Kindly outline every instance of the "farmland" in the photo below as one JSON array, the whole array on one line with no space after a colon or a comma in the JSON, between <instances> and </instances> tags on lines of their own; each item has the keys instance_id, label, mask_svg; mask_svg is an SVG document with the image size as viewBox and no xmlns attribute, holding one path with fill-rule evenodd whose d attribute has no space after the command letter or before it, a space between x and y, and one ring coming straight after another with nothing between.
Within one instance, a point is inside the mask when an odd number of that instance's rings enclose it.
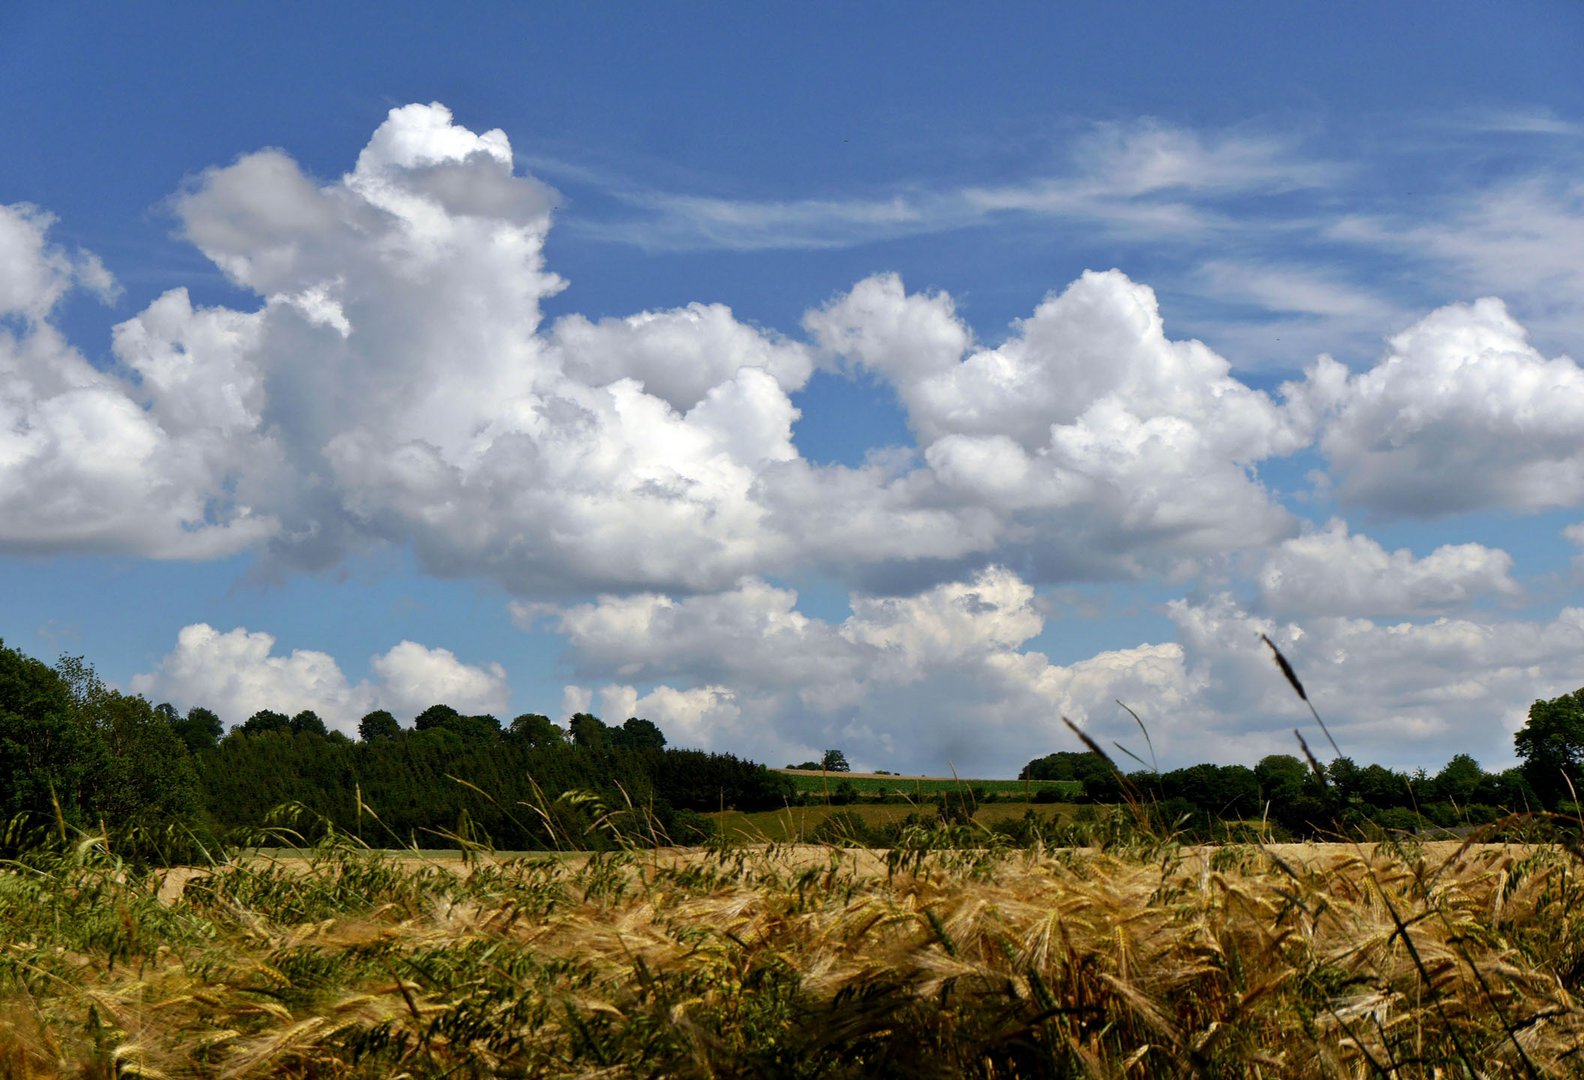
<instances>
[{"instance_id":1,"label":"farmland","mask_svg":"<svg viewBox=\"0 0 1584 1080\"><path fill-rule=\"evenodd\" d=\"M733 811L709 816L727 837L737 843L803 843L825 839L828 835L840 840L840 835L827 833L822 827L839 816L855 818L870 830L895 828L917 813L915 806L908 803L859 803L843 806L819 805L795 806L773 811L741 812ZM1021 801L1000 801L983 804L973 810L971 820L975 825L989 829L1000 823L1020 820L1031 813L1044 822L1072 820L1076 808L1069 805L1038 804Z\"/></svg>"},{"instance_id":2,"label":"farmland","mask_svg":"<svg viewBox=\"0 0 1584 1080\"><path fill-rule=\"evenodd\" d=\"M253 856L184 872L176 890L163 874L125 866L91 837L31 853L0 871L0 1075L341 1076L1078 1076L1527 1076L1577 1074L1584 1015L1572 995L1584 955L1584 888L1576 856L1559 844L1298 844L1191 847L1141 833L1083 849L1004 849L983 833L934 831L887 852L784 845L509 858L475 850L444 862L326 842L286 860Z\"/></svg>"},{"instance_id":3,"label":"farmland","mask_svg":"<svg viewBox=\"0 0 1584 1080\"><path fill-rule=\"evenodd\" d=\"M916 776L869 773L823 772L808 770L780 769L773 772L791 778L798 791L811 794L825 794L833 791L841 784L849 784L860 795L879 795L918 800L938 795L977 791L1004 797L1026 798L1043 791L1066 799L1081 794L1083 785L1076 781L1033 781Z\"/></svg>"}]
</instances>

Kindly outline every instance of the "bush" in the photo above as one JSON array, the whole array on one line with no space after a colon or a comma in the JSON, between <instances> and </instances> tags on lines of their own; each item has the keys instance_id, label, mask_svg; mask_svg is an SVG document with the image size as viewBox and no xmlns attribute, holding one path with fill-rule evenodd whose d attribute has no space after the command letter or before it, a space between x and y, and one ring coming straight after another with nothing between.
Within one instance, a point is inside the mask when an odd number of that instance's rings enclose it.
<instances>
[{"instance_id":1,"label":"bush","mask_svg":"<svg viewBox=\"0 0 1584 1080\"><path fill-rule=\"evenodd\" d=\"M673 812L667 832L673 844L680 846L691 846L707 843L715 838L720 829L714 819L692 810L684 810Z\"/></svg>"},{"instance_id":2,"label":"bush","mask_svg":"<svg viewBox=\"0 0 1584 1080\"><path fill-rule=\"evenodd\" d=\"M876 846L877 837L860 815L850 811L842 811L831 814L816 826L811 835L813 842L840 846L867 847Z\"/></svg>"},{"instance_id":3,"label":"bush","mask_svg":"<svg viewBox=\"0 0 1584 1080\"><path fill-rule=\"evenodd\" d=\"M1373 818L1373 824L1385 834L1407 833L1415 833L1427 824L1418 812L1405 808L1390 808L1376 812Z\"/></svg>"}]
</instances>

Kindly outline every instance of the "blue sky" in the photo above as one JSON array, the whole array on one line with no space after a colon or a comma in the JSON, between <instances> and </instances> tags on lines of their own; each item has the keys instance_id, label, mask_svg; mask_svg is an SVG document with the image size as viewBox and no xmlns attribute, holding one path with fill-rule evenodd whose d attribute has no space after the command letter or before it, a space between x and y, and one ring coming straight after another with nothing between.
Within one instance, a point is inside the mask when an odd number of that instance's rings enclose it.
<instances>
[{"instance_id":1,"label":"blue sky","mask_svg":"<svg viewBox=\"0 0 1584 1080\"><path fill-rule=\"evenodd\" d=\"M681 742L783 762L837 745L862 766L995 775L1068 743L1063 713L1105 738L1131 738L1121 698L1145 717L1166 764L1290 751L1301 715L1255 646L1265 631L1291 653L1349 754L1432 770L1458 751L1504 766L1528 702L1578 687L1584 650L1584 258L1584 13L1574 4L1210 5L1120 11L930 5L716 7L474 6L12 6L0 16L0 340L0 638L39 656L85 653L114 683L241 722L252 709L313 707L344 729L376 705L407 715L437 699L475 710L647 714Z\"/></svg>"}]
</instances>

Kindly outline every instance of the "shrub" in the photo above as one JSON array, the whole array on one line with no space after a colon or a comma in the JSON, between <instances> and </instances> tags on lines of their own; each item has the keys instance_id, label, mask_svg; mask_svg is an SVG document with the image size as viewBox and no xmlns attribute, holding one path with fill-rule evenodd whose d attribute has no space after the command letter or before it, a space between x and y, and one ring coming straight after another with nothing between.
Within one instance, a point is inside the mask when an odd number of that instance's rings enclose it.
<instances>
[{"instance_id":1,"label":"shrub","mask_svg":"<svg viewBox=\"0 0 1584 1080\"><path fill-rule=\"evenodd\" d=\"M854 847L866 847L875 846L875 835L861 816L851 811L839 811L828 816L816 826L811 835L812 840L817 843Z\"/></svg>"}]
</instances>

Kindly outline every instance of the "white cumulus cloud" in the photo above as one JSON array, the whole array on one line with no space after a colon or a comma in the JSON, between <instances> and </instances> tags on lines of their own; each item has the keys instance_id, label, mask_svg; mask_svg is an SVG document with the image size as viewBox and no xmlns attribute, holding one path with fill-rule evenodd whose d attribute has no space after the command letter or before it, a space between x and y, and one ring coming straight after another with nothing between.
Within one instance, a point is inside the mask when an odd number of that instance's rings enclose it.
<instances>
[{"instance_id":1,"label":"white cumulus cloud","mask_svg":"<svg viewBox=\"0 0 1584 1080\"><path fill-rule=\"evenodd\" d=\"M463 663L448 649L430 648L405 639L385 653L371 659L371 666L378 680L377 694L382 706L399 716L414 715L433 704L444 703L466 714L491 714L502 718L508 707L509 690L505 669L497 662L476 666Z\"/></svg>"},{"instance_id":2,"label":"white cumulus cloud","mask_svg":"<svg viewBox=\"0 0 1584 1080\"><path fill-rule=\"evenodd\" d=\"M1117 694L1172 702L1185 694L1181 650L1170 644L1106 653L1065 668L1024 647L1043 627L1032 587L1004 568L992 567L965 581L945 583L908 598L854 595L851 616L838 624L800 614L795 592L752 581L729 593L677 599L662 596L610 597L564 610L559 617L577 672L586 679L612 678L598 689L601 701L660 723L676 743L749 753L769 761L802 760L824 748L841 746L856 763L908 771L957 769L965 775L998 775L1068 739L1058 716L1115 712ZM593 687L580 690L578 701L593 701Z\"/></svg>"},{"instance_id":3,"label":"white cumulus cloud","mask_svg":"<svg viewBox=\"0 0 1584 1080\"><path fill-rule=\"evenodd\" d=\"M542 325L542 303L565 286L544 261L556 193L519 171L503 131L473 132L433 103L393 108L344 176L317 180L281 150L262 150L196 176L173 201L185 235L237 285L260 298L252 310L196 306L181 288L157 298L114 332L119 373L100 371L65 344L47 319L69 287L111 288L97 262L49 246L42 212L10 207L0 221L0 299L13 316L0 330L0 536L8 551L111 550L194 559L262 549L269 570L320 569L384 543L410 548L431 574L492 579L519 597L566 600L591 593L715 593L746 579L824 570L865 592L915 593L993 564L1014 565L1032 583L1186 573L1229 552L1254 551L1298 537L1300 524L1262 480L1261 469L1321 441L1336 492L1353 504L1409 514L1572 505L1584 498L1584 460L1577 443L1584 379L1573 360L1541 358L1497 301L1445 308L1397 337L1383 362L1356 376L1324 358L1280 400L1239 381L1227 360L1199 341L1169 338L1155 292L1118 271L1090 272L1048 297L997 346L977 345L947 293L908 293L896 275L871 276L805 318L802 342L744 323L718 303ZM1089 183L1128 173L1141 195L1177 191L1271 191L1323 182L1325 171L1286 177L1280 142L1200 137L1147 125L1095 134ZM916 440L853 467L814 465L793 441L794 395L822 362L876 375L894 387ZM1360 298L1310 280L1278 282L1314 309L1356 311Z\"/></svg>"},{"instance_id":4,"label":"white cumulus cloud","mask_svg":"<svg viewBox=\"0 0 1584 1080\"><path fill-rule=\"evenodd\" d=\"M223 632L200 622L181 629L174 647L151 672L134 676L131 689L155 701L169 701L183 709L200 706L214 710L227 725L238 725L259 710L267 709L291 715L306 709L314 711L332 728L355 737L359 719L371 710L385 708L406 721L431 704L447 704L462 712L504 714L510 694L505 673L499 664L468 665L448 650L405 641L369 661L376 679L351 683L334 657L316 650L298 649L279 656L274 635L240 627Z\"/></svg>"},{"instance_id":5,"label":"white cumulus cloud","mask_svg":"<svg viewBox=\"0 0 1584 1080\"><path fill-rule=\"evenodd\" d=\"M67 291L81 284L103 294L113 291L113 283L97 260L85 255L69 256L46 239L51 218L27 207L0 207L0 552L121 551L162 558L207 558L231 553L257 543L274 531L269 517L255 514L225 489L226 470L245 445L207 427L163 423L166 418L143 408L134 385L94 367L64 339L50 320Z\"/></svg>"},{"instance_id":6,"label":"white cumulus cloud","mask_svg":"<svg viewBox=\"0 0 1584 1080\"><path fill-rule=\"evenodd\" d=\"M284 524L271 549L285 565L322 566L380 540L412 545L433 573L490 576L516 592L570 593L592 586L717 586L785 553L752 489L764 467L795 458L790 428L798 413L787 398L812 371L808 349L738 323L724 307L703 305L594 323L572 315L547 334L540 326L539 303L564 284L542 264L554 193L513 170L510 143L498 130L475 136L436 104L393 109L349 174L327 185L309 179L283 153L266 151L204 174L177 201L187 235L237 283L264 296L252 347L241 360L227 342L198 347L195 328L181 327L197 377L156 389L156 410L226 388L234 399L211 404L251 410L282 451L253 459L234 481L238 496L271 509ZM123 329L126 343L173 336L176 303L167 298Z\"/></svg>"},{"instance_id":7,"label":"white cumulus cloud","mask_svg":"<svg viewBox=\"0 0 1584 1080\"><path fill-rule=\"evenodd\" d=\"M1506 552L1471 543L1440 546L1420 558L1405 548L1389 552L1369 536L1349 533L1346 523L1335 519L1325 529L1283 542L1267 552L1255 576L1262 608L1284 615L1400 616L1460 608L1482 598L1515 600L1522 591L1511 576L1512 558Z\"/></svg>"},{"instance_id":8,"label":"white cumulus cloud","mask_svg":"<svg viewBox=\"0 0 1584 1080\"><path fill-rule=\"evenodd\" d=\"M895 385L941 497L992 518L994 542L1021 552L1025 537L1038 536L1025 555L1049 577L1081 576L1080 567L1102 564L1111 573L1132 572L1130 558L1168 550L1177 555L1218 552L1276 541L1296 531L1295 523L1252 474L1261 461L1290 454L1310 441L1311 424L1233 378L1227 361L1199 342L1168 339L1153 291L1116 271L1085 274L1061 293L1050 297L998 348L972 350L946 296L908 296L895 277L871 278L805 321L822 346L884 376Z\"/></svg>"},{"instance_id":9,"label":"white cumulus cloud","mask_svg":"<svg viewBox=\"0 0 1584 1080\"><path fill-rule=\"evenodd\" d=\"M1276 395L1252 388L1207 344L1170 336L1155 291L1117 270L1090 272L1048 295L997 344L976 341L947 292L908 292L898 275L872 275L805 316L798 339L748 324L720 303L544 324L543 303L566 286L544 259L557 194L520 171L505 133L471 131L437 103L393 109L343 176L312 178L283 150L264 150L199 174L173 200L184 235L255 303L207 308L173 288L115 328L113 371L94 366L52 323L71 289L111 294L115 283L97 260L50 243L48 215L31 207L0 207L0 551L115 551L177 559L264 551L268 570L322 569L380 544L411 549L429 574L490 579L521 600L523 617L549 612L569 643L566 706L643 715L675 727L674 740L793 759L836 745L866 764L1004 771L1067 741L1057 721L1065 713L1114 738L1134 739L1117 697L1148 713L1158 750L1176 761L1288 748L1283 693L1252 640L1264 628L1338 688L1336 722L1367 754L1418 755L1456 735L1497 755L1524 695L1562 689L1555 645L1576 632L1567 612L1548 622L1487 619L1480 605L1522 600L1507 553L1475 543L1393 552L1339 522L1308 532L1267 478L1318 441L1322 486L1351 508L1422 517L1494 509L1528 512L1584 504L1584 373L1568 356L1544 357L1498 299L1443 307L1396 336L1379 362L1357 373L1326 357ZM155 696L218 708L233 723L259 708L314 708L343 728L377 702L405 714L441 699L468 711L504 711L505 672L408 641L373 659L371 679L354 683L322 652L277 653L270 635L196 625L139 685ZM1146 125L1097 133L1090 163L1051 186L981 193L980 215L1067 201L1075 212L1186 216L1184 229L1205 224L1204 207L1177 206L1178 194L1274 193L1328 182L1328 167L1290 174L1291 152L1280 141L1199 138ZM1033 646L1045 629L1040 587L1079 580L1189 576L1210 566L1252 568L1256 616L1223 599L1174 605L1177 636L1058 665ZM815 465L798 452L794 397L820 365L893 387L914 438L851 467ZM1374 323L1393 311L1337 279L1227 258L1209 264L1223 287L1269 309ZM802 573L835 575L855 590L845 621L811 618L777 581ZM1571 280L1552 249L1535 282ZM1407 676L1451 686L1417 698Z\"/></svg>"},{"instance_id":10,"label":"white cumulus cloud","mask_svg":"<svg viewBox=\"0 0 1584 1080\"><path fill-rule=\"evenodd\" d=\"M393 108L346 174L327 182L308 176L283 150L263 150L198 174L173 200L185 236L260 304L252 310L195 307L185 290L172 290L117 327L113 348L129 380L99 372L64 347L40 319L73 282L107 287L96 264L44 245L42 215L16 210L8 219L3 296L32 320L27 338L3 340L9 433L0 476L31 509L12 518L10 544L38 551L80 546L199 558L264 546L274 569L324 568L381 542L410 546L433 574L490 577L518 595L572 596L592 590L716 591L749 576L823 567L869 587L917 589L999 560L1015 559L1039 580L1139 573L1160 563L1283 538L1296 527L1253 475L1260 461L1289 452L1309 436L1274 402L1231 377L1227 362L1199 343L1168 340L1153 292L1118 273L1088 274L1041 305L1001 347L975 349L947 294L908 295L894 276L869 278L804 322L813 346L742 323L725 306L700 303L595 322L574 314L542 327L541 302L565 286L543 261L556 194L516 169L507 135L466 129L441 104ZM792 442L793 402L820 357L844 356L896 385L919 443L858 468L812 466ZM1101 156L1145 178L1143 190L1261 188L1277 182L1272 146L1203 141L1156 129L1100 137Z\"/></svg>"},{"instance_id":11,"label":"white cumulus cloud","mask_svg":"<svg viewBox=\"0 0 1584 1080\"><path fill-rule=\"evenodd\" d=\"M1389 354L1368 371L1353 376L1325 356L1309 370L1305 383L1285 387L1304 407L1325 415L1320 443L1338 495L1348 502L1386 513L1427 517L1497 508L1532 511L1580 504L1584 492L1584 372L1571 357L1543 358L1500 300L1489 298L1442 308L1391 339Z\"/></svg>"},{"instance_id":12,"label":"white cumulus cloud","mask_svg":"<svg viewBox=\"0 0 1584 1080\"><path fill-rule=\"evenodd\" d=\"M291 715L306 709L316 712L331 727L354 735L358 718L376 707L374 690L366 683L350 684L335 658L322 651L299 649L285 655L275 655L276 640L271 634L239 628L223 632L201 622L181 629L174 649L161 660L155 671L134 677L131 688L152 700L168 700L182 709L201 706L214 710L227 725L239 725L255 712L267 709Z\"/></svg>"}]
</instances>

